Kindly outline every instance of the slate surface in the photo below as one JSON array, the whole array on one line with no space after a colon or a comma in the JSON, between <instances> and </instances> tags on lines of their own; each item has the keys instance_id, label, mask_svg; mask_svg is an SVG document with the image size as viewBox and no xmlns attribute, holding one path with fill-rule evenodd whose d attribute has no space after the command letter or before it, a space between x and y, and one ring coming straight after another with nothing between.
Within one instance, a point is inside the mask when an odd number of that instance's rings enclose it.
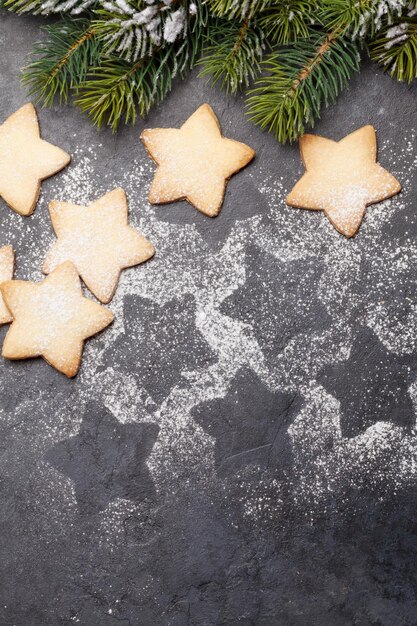
<instances>
[{"instance_id":1,"label":"slate surface","mask_svg":"<svg viewBox=\"0 0 417 626\"><path fill-rule=\"evenodd\" d=\"M286 208L283 199L302 171L297 146L282 147L245 120L242 103L208 89L196 75L176 87L170 98L148 118L149 126L178 126L205 100L214 106L226 134L254 146L257 160L231 181L221 216L211 221L184 203L153 209L145 200L153 169L137 138L142 127L122 129L118 136L96 132L79 112L69 107L40 112L43 136L70 152L74 159L68 170L46 183L35 215L23 220L1 204L0 244L13 243L17 252L17 278L41 279L40 264L52 237L46 201L56 196L77 201L91 200L118 184L128 192L132 219L156 245L157 257L145 266L125 273L112 306L117 319L113 328L89 343L79 376L70 382L41 361L0 364L0 623L4 626L125 625L390 626L417 624L417 443L415 425L417 365L417 278L415 149L417 91L395 83L369 64L334 107L325 112L315 130L336 139L368 122L378 130L380 161L404 183L401 196L369 211L358 236L350 242L338 235L322 215ZM27 100L18 79L42 20L0 14L0 116L2 120Z\"/></svg>"}]
</instances>

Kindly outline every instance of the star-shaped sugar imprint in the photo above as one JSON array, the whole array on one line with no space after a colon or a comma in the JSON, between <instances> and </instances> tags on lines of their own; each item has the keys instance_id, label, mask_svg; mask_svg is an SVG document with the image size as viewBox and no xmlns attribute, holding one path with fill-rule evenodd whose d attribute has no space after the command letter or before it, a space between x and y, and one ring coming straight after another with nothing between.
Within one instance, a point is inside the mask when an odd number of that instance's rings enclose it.
<instances>
[{"instance_id":1,"label":"star-shaped sugar imprint","mask_svg":"<svg viewBox=\"0 0 417 626\"><path fill-rule=\"evenodd\" d=\"M75 376L79 368L85 339L94 335L109 325L113 320L113 315L109 310L95 302L82 296L80 279L74 265L70 262L65 262L58 267L43 281L37 284L27 281L13 280L2 283L0 289L6 305L13 317L13 321L4 341L2 355L9 359L24 359L42 356L48 363L69 377Z\"/></svg>"},{"instance_id":2,"label":"star-shaped sugar imprint","mask_svg":"<svg viewBox=\"0 0 417 626\"><path fill-rule=\"evenodd\" d=\"M0 284L4 282L12 279L14 267L14 253L11 246L9 245L0 248ZM0 292L0 325L8 323L12 321L12 317Z\"/></svg>"},{"instance_id":3,"label":"star-shaped sugar imprint","mask_svg":"<svg viewBox=\"0 0 417 626\"><path fill-rule=\"evenodd\" d=\"M185 199L207 216L213 217L219 214L223 201L227 180L251 161L255 155L254 150L245 144L223 137L216 115L208 104L204 104L178 129L167 128L147 129L142 133L141 138L147 150L158 167L150 190L149 199L151 203L160 204Z\"/></svg>"},{"instance_id":4,"label":"star-shaped sugar imprint","mask_svg":"<svg viewBox=\"0 0 417 626\"><path fill-rule=\"evenodd\" d=\"M48 274L64 261L71 261L90 291L103 303L109 302L114 295L122 269L142 263L151 258L155 252L153 245L142 235L128 224L128 206L125 192L119 188L111 191L86 207L64 202L54 201L49 204L51 219L57 238L48 253L42 270Z\"/></svg>"},{"instance_id":5,"label":"star-shaped sugar imprint","mask_svg":"<svg viewBox=\"0 0 417 626\"><path fill-rule=\"evenodd\" d=\"M385 421L410 429L415 423L415 415L411 398L407 390L416 379L417 353L401 355L393 353L387 350L372 330L365 326L359 329L348 360L325 366L318 376L318 382L340 402L342 434L347 437L355 437L377 422Z\"/></svg>"},{"instance_id":6,"label":"star-shaped sugar imprint","mask_svg":"<svg viewBox=\"0 0 417 626\"><path fill-rule=\"evenodd\" d=\"M0 195L14 211L24 216L30 215L33 211L39 196L42 181L63 169L70 161L70 156L61 149L41 139L39 125L35 108L29 103L20 108L5 121L0 127Z\"/></svg>"},{"instance_id":7,"label":"star-shaped sugar imprint","mask_svg":"<svg viewBox=\"0 0 417 626\"><path fill-rule=\"evenodd\" d=\"M303 334L307 339L314 333L322 333L329 327L331 319L318 297L318 287L324 267L323 263L315 258L292 260L280 259L251 243L246 250L246 281L221 303L220 312L232 318L237 319L250 326L267 360L273 360L283 351L290 341Z\"/></svg>"},{"instance_id":8,"label":"star-shaped sugar imprint","mask_svg":"<svg viewBox=\"0 0 417 626\"><path fill-rule=\"evenodd\" d=\"M73 481L77 503L82 514L94 514L104 509L111 502L119 498L128 499L139 502L154 495L155 489L146 461L157 439L159 428L155 423L132 423L122 424L106 409L95 403L89 403L86 408L78 434L58 443L46 453L47 461Z\"/></svg>"},{"instance_id":9,"label":"star-shaped sugar imprint","mask_svg":"<svg viewBox=\"0 0 417 626\"><path fill-rule=\"evenodd\" d=\"M401 188L400 183L386 170L376 162L377 150L375 129L369 124L344 137L338 142L319 136L308 134L300 138L300 149L306 171L287 197L287 204L299 208L324 211L330 221L339 232L348 237L355 235L359 228L367 206L389 198L398 193Z\"/></svg>"},{"instance_id":10,"label":"star-shaped sugar imprint","mask_svg":"<svg viewBox=\"0 0 417 626\"><path fill-rule=\"evenodd\" d=\"M202 370L216 362L216 355L200 331L196 328L196 302L192 295L188 294L181 298L171 300L162 305L148 299L137 296L126 296L124 300L124 317L125 333L119 335L108 349L109 358L113 363L118 363L129 373L136 372L139 382L154 401L161 402L175 386L183 384L187 381L183 375L185 371ZM146 360L142 359L140 355L146 355Z\"/></svg>"},{"instance_id":11,"label":"star-shaped sugar imprint","mask_svg":"<svg viewBox=\"0 0 417 626\"><path fill-rule=\"evenodd\" d=\"M238 371L225 397L206 401L196 406L192 411L192 416L200 426L216 439L215 450L215 460L219 473L226 475L240 470L248 465L269 466L282 469L290 465L292 456L288 429L301 406L300 397L287 393L270 391L251 370L244 368Z\"/></svg>"}]
</instances>

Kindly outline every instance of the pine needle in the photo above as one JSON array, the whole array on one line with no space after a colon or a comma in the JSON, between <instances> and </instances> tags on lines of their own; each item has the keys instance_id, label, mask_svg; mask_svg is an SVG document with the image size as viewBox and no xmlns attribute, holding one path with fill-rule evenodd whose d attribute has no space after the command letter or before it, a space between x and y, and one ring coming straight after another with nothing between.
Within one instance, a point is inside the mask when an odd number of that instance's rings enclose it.
<instances>
[{"instance_id":1,"label":"pine needle","mask_svg":"<svg viewBox=\"0 0 417 626\"><path fill-rule=\"evenodd\" d=\"M51 106L57 96L61 103L66 102L71 91L75 91L91 69L99 60L99 46L89 20L72 18L43 28L47 35L45 40L35 45L31 63L23 69L23 82L28 88L29 95L46 106Z\"/></svg>"},{"instance_id":2,"label":"pine needle","mask_svg":"<svg viewBox=\"0 0 417 626\"><path fill-rule=\"evenodd\" d=\"M299 41L295 46L272 53L262 64L265 75L257 81L254 88L250 90L247 102L250 118L256 123L272 132L280 142L294 141L303 134L306 126L313 126L315 119L319 117L321 109L334 101L341 90L346 86L351 75L359 69L360 59L357 46L340 38L336 31L327 35L312 33L309 39Z\"/></svg>"},{"instance_id":3,"label":"pine needle","mask_svg":"<svg viewBox=\"0 0 417 626\"><path fill-rule=\"evenodd\" d=\"M210 76L212 84L217 84L228 93L234 94L243 87L247 87L250 83L259 73L261 60L265 50L265 38L261 29L251 25L250 21L247 17L243 22L231 21L225 21L217 25L211 30L209 40L203 51L202 57L199 64L203 66L200 76Z\"/></svg>"},{"instance_id":4,"label":"pine needle","mask_svg":"<svg viewBox=\"0 0 417 626\"><path fill-rule=\"evenodd\" d=\"M46 27L46 39L35 45L31 63L24 71L23 78L31 96L49 107L56 99L63 103L72 96L98 127L107 124L115 131L121 122L134 123L138 115L143 117L168 94L176 77L184 78L197 62L201 67L200 73L229 94L248 89L247 111L254 122L274 133L280 142L294 141L319 117L322 108L333 102L360 66L359 51L367 53L395 78L411 83L417 76L417 0L0 0L7 9L20 13L57 14L56 23ZM84 18L74 17L83 12Z\"/></svg>"},{"instance_id":5,"label":"pine needle","mask_svg":"<svg viewBox=\"0 0 417 626\"><path fill-rule=\"evenodd\" d=\"M389 74L398 80L410 83L417 77L417 17L402 20L398 23L385 28L380 35L370 46L371 54L371 58L379 62Z\"/></svg>"}]
</instances>

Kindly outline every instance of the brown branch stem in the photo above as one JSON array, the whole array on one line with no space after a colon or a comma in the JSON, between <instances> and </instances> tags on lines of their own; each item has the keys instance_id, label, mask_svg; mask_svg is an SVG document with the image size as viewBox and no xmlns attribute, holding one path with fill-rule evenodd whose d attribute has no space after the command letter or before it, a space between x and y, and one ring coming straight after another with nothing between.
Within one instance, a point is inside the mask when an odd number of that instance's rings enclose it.
<instances>
[{"instance_id":1,"label":"brown branch stem","mask_svg":"<svg viewBox=\"0 0 417 626\"><path fill-rule=\"evenodd\" d=\"M336 29L336 30L327 35L324 41L318 48L315 55L311 58L307 65L300 71L297 77L293 82L290 90L288 95L290 96L294 95L298 88L301 83L306 80L313 70L315 66L319 64L326 53L331 47L340 34L340 29Z\"/></svg>"},{"instance_id":2,"label":"brown branch stem","mask_svg":"<svg viewBox=\"0 0 417 626\"><path fill-rule=\"evenodd\" d=\"M77 49L81 46L88 40L92 38L95 34L95 29L90 29L88 30L72 44L66 53L55 66L51 72L48 82L52 81L57 74L60 70L68 61L70 57L74 54Z\"/></svg>"}]
</instances>

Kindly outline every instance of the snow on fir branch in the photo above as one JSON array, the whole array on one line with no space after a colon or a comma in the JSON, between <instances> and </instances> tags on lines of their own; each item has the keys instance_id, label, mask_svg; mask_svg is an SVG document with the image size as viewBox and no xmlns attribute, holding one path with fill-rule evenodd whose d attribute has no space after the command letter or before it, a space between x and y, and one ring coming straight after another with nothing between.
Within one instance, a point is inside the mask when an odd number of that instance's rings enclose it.
<instances>
[{"instance_id":1,"label":"snow on fir branch","mask_svg":"<svg viewBox=\"0 0 417 626\"><path fill-rule=\"evenodd\" d=\"M128 60L135 60L151 54L153 50L167 44L173 44L177 41L186 37L190 24L198 20L203 11L200 1L158 0L146 0L145 6L141 3L139 11L135 4L126 0L102 0L96 10L98 17L94 25L104 44L106 52L113 52Z\"/></svg>"},{"instance_id":2,"label":"snow on fir branch","mask_svg":"<svg viewBox=\"0 0 417 626\"><path fill-rule=\"evenodd\" d=\"M396 17L401 16L403 11L409 4L409 0L374 0L374 1L366 12L360 17L358 27L354 33L354 37L364 37L370 29L374 32L380 31L384 24L392 24Z\"/></svg>"},{"instance_id":3,"label":"snow on fir branch","mask_svg":"<svg viewBox=\"0 0 417 626\"><path fill-rule=\"evenodd\" d=\"M13 0L11 1L4 1L4 6L19 13L31 13L34 15L43 15L47 16L53 14L69 14L75 16L81 15L89 10L96 5L96 0Z\"/></svg>"},{"instance_id":4,"label":"snow on fir branch","mask_svg":"<svg viewBox=\"0 0 417 626\"><path fill-rule=\"evenodd\" d=\"M198 62L201 75L220 88L232 93L247 91L248 113L254 122L274 133L280 142L294 141L307 127L311 127L323 108L332 103L360 66L361 60L368 55L398 80L410 82L417 78L417 0L0 0L0 7L19 13L55 15L55 20L45 26L46 36L35 45L31 63L24 69L23 80L33 98L49 106L58 98L63 103L70 98L100 126L107 123L115 131L122 120L133 123L138 115L144 116L170 92L176 78L184 78Z\"/></svg>"}]
</instances>

